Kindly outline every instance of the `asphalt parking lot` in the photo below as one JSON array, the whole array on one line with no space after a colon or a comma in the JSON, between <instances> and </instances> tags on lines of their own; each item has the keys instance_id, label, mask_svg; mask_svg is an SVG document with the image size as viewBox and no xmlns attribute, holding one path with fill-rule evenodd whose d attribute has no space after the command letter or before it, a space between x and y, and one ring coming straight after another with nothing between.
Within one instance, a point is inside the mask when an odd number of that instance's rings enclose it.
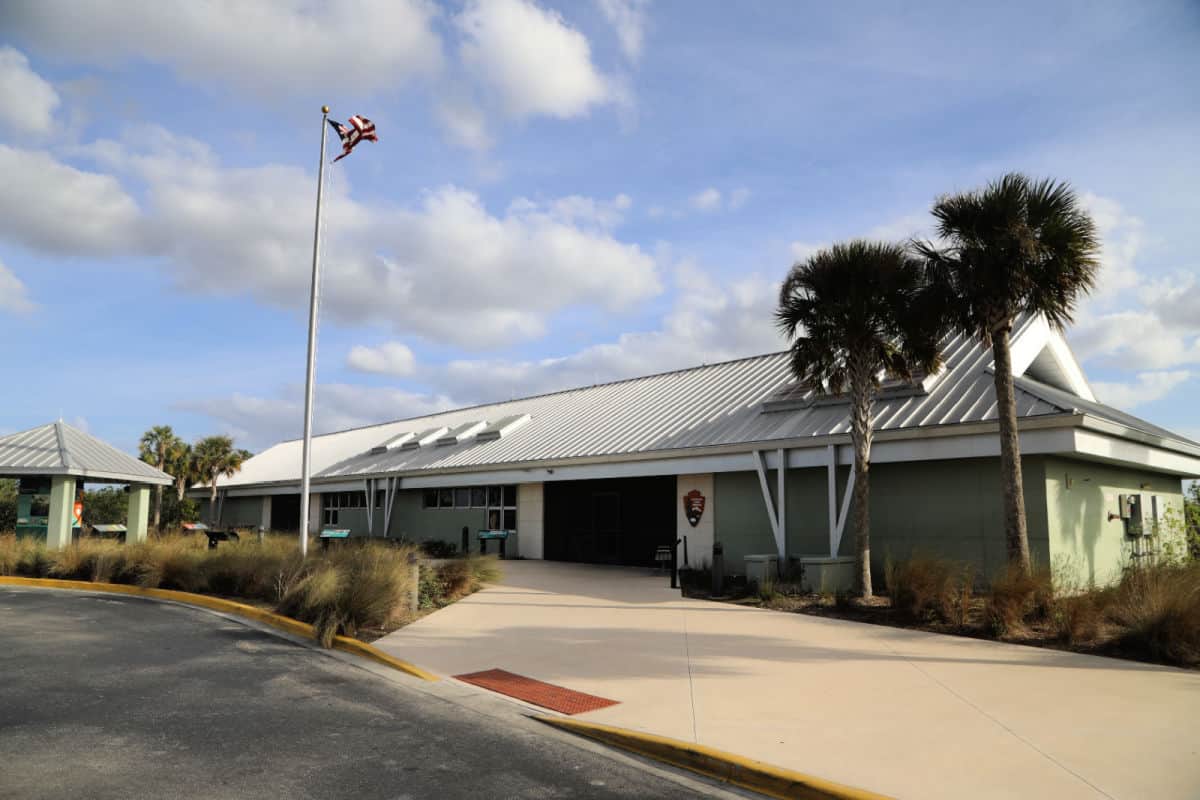
<instances>
[{"instance_id":1,"label":"asphalt parking lot","mask_svg":"<svg viewBox=\"0 0 1200 800\"><path fill-rule=\"evenodd\" d=\"M519 725L402 685L292 642L202 611L144 600L25 589L0 589L0 798L688 798L700 795L739 796L571 742L563 735Z\"/></svg>"}]
</instances>

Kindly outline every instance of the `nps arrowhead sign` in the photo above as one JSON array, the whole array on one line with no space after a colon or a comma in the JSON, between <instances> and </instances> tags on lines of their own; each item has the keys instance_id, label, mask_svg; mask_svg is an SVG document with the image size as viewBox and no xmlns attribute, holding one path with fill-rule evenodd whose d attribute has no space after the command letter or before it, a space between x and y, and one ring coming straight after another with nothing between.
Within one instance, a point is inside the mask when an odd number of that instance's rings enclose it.
<instances>
[{"instance_id":1,"label":"nps arrowhead sign","mask_svg":"<svg viewBox=\"0 0 1200 800\"><path fill-rule=\"evenodd\" d=\"M683 496L683 500L685 515L692 528L697 526L704 512L706 500L704 495L698 490L692 490Z\"/></svg>"}]
</instances>

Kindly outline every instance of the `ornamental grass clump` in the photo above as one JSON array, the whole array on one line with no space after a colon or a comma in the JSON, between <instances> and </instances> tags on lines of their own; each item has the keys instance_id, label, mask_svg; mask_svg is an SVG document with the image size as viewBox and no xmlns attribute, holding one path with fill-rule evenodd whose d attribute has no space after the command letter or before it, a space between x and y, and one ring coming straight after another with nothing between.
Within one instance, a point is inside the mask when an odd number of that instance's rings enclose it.
<instances>
[{"instance_id":1,"label":"ornamental grass clump","mask_svg":"<svg viewBox=\"0 0 1200 800\"><path fill-rule=\"evenodd\" d=\"M934 618L953 603L949 596L953 590L954 579L961 567L948 560L915 555L911 558L899 561L888 560L884 568L884 575L896 614L903 620L913 622L924 622Z\"/></svg>"},{"instance_id":2,"label":"ornamental grass clump","mask_svg":"<svg viewBox=\"0 0 1200 800\"><path fill-rule=\"evenodd\" d=\"M410 611L413 576L411 557L415 557L415 549L407 546L395 547L367 542L339 547L305 562L302 572L286 592L277 609L280 613L313 624L318 639L323 646L331 646L335 636L341 634L353 636L365 629L381 629L401 621Z\"/></svg>"},{"instance_id":3,"label":"ornamental grass clump","mask_svg":"<svg viewBox=\"0 0 1200 800\"><path fill-rule=\"evenodd\" d=\"M1133 567L1127 570L1120 583L1111 594L1112 600L1107 609L1107 617L1120 628L1114 644L1120 650L1156 661L1186 666L1200 666L1200 563L1194 562L1181 565L1162 564Z\"/></svg>"},{"instance_id":4,"label":"ornamental grass clump","mask_svg":"<svg viewBox=\"0 0 1200 800\"><path fill-rule=\"evenodd\" d=\"M997 636L1020 634L1026 631L1028 623L1044 621L1050 618L1055 607L1052 576L1049 570L1040 568L1027 572L1020 564L1011 563L999 572L991 581L985 599L984 614L993 634Z\"/></svg>"},{"instance_id":5,"label":"ornamental grass clump","mask_svg":"<svg viewBox=\"0 0 1200 800\"><path fill-rule=\"evenodd\" d=\"M59 550L49 550L41 540L0 534L0 574L126 584L217 595L258 603L313 625L320 643L329 646L336 635L386 630L404 622L412 612L418 549L415 545L352 540L325 551L318 550L303 559L293 536L246 537L210 550L206 537L176 534L154 535L144 541L126 545L109 539L83 538ZM495 557L475 556L421 568L422 607L441 607L500 578L499 568Z\"/></svg>"}]
</instances>

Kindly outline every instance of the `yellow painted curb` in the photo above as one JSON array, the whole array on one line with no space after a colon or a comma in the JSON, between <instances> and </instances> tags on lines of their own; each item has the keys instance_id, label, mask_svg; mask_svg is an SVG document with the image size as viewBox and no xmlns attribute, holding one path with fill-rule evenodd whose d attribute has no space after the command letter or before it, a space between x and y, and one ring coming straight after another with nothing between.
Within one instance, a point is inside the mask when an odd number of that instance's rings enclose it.
<instances>
[{"instance_id":1,"label":"yellow painted curb","mask_svg":"<svg viewBox=\"0 0 1200 800\"><path fill-rule=\"evenodd\" d=\"M121 584L101 583L86 581L0 576L0 585L22 586L122 594L164 600L197 606L250 619L305 638L316 639L313 627L306 623L249 605L221 598L186 592ZM438 677L416 666L389 655L370 645L345 636L336 636L333 643L334 649L362 656L426 681L437 681Z\"/></svg>"},{"instance_id":2,"label":"yellow painted curb","mask_svg":"<svg viewBox=\"0 0 1200 800\"><path fill-rule=\"evenodd\" d=\"M891 800L886 796L785 769L702 745L612 726L559 717L537 716L537 720L549 725L744 788L781 800Z\"/></svg>"}]
</instances>

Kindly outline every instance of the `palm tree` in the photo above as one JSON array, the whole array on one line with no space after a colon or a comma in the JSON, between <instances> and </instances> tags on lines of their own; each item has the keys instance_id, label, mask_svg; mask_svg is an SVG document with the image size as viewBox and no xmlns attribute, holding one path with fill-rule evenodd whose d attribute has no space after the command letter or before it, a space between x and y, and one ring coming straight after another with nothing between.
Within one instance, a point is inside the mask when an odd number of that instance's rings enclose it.
<instances>
[{"instance_id":1,"label":"palm tree","mask_svg":"<svg viewBox=\"0 0 1200 800\"><path fill-rule=\"evenodd\" d=\"M139 455L142 461L154 466L161 471L165 471L172 451L180 441L170 426L166 425L152 427L143 434L139 443ZM154 527L156 531L161 531L161 517L163 498L163 485L155 486Z\"/></svg>"},{"instance_id":2,"label":"palm tree","mask_svg":"<svg viewBox=\"0 0 1200 800\"><path fill-rule=\"evenodd\" d=\"M1098 269L1100 242L1095 225L1068 184L1047 179L1036 181L1012 172L980 190L939 198L932 209L941 243L915 242L915 247L926 262L932 280L942 299L939 305L951 329L975 337L992 347L998 410L1007 549L1009 561L1028 573L1030 564L1009 337L1016 317L1023 313L1038 313L1059 330L1071 322L1078 298L1093 287Z\"/></svg>"},{"instance_id":3,"label":"palm tree","mask_svg":"<svg viewBox=\"0 0 1200 800\"><path fill-rule=\"evenodd\" d=\"M174 487L179 501L183 502L188 488L199 479L192 447L182 440L177 440L175 446L168 454L168 466L166 471L174 477Z\"/></svg>"},{"instance_id":4,"label":"palm tree","mask_svg":"<svg viewBox=\"0 0 1200 800\"><path fill-rule=\"evenodd\" d=\"M209 512L210 522L215 523L219 521L217 517L217 480L219 476L231 477L239 470L246 459L247 451L234 448L232 438L224 435L216 435L199 440L193 447L194 460L200 479L210 486L210 501Z\"/></svg>"},{"instance_id":5,"label":"palm tree","mask_svg":"<svg viewBox=\"0 0 1200 800\"><path fill-rule=\"evenodd\" d=\"M869 467L873 420L873 401L883 375L909 380L917 370L932 371L939 365L937 315L925 313L923 265L901 245L857 240L822 250L792 268L782 286L776 322L790 341L791 368L797 379L817 390L836 394L848 391L851 405L851 439L855 454L854 505L858 589L864 598L872 596L869 531Z\"/></svg>"}]
</instances>

